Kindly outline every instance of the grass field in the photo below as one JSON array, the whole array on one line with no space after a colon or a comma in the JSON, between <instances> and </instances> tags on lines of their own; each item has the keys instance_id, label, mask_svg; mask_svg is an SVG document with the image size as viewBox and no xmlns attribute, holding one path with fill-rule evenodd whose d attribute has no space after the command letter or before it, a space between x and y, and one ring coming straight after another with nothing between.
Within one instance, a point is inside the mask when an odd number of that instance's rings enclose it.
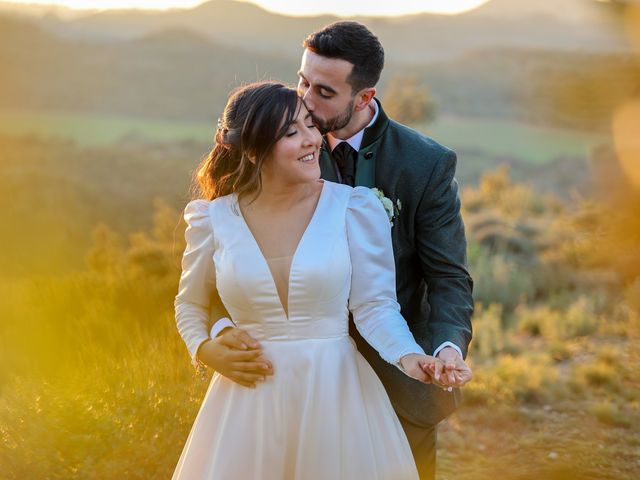
<instances>
[{"instance_id":1,"label":"grass field","mask_svg":"<svg viewBox=\"0 0 640 480\"><path fill-rule=\"evenodd\" d=\"M167 142L185 140L193 140L204 143L209 142L213 134L213 127L204 123L196 122L179 122L162 120L140 119L112 116L98 116L82 113L60 112L0 111L0 134L13 135L35 135L45 138L58 137L72 140L81 146L105 146L131 138L153 141Z\"/></svg>"},{"instance_id":2,"label":"grass field","mask_svg":"<svg viewBox=\"0 0 640 480\"><path fill-rule=\"evenodd\" d=\"M467 152L480 151L486 156L501 158L516 158L536 164L544 164L561 157L587 156L593 147L607 141L607 135L588 133L565 129L535 126L505 120L461 118L441 118L433 124L421 127L422 131L459 152Z\"/></svg>"},{"instance_id":3,"label":"grass field","mask_svg":"<svg viewBox=\"0 0 640 480\"><path fill-rule=\"evenodd\" d=\"M503 120L443 117L431 125L418 126L419 129L458 152L470 161L479 158L490 158L500 160L514 159L518 161L539 165L564 157L586 157L593 147L606 141L607 135L535 126ZM53 112L0 111L0 134L19 135L37 135L41 137L60 137L70 139L82 146L104 146L130 138L164 142L187 140L209 144L213 135L213 126L205 123L98 116L83 113Z\"/></svg>"},{"instance_id":4,"label":"grass field","mask_svg":"<svg viewBox=\"0 0 640 480\"><path fill-rule=\"evenodd\" d=\"M169 479L209 384L194 378L186 350L176 331L170 303L177 288L175 272L165 277L152 277L149 272L129 270L120 276L85 274L0 285L8 295L0 303L0 315L12 319L0 324L0 474L1 479ZM593 333L565 339L552 348L553 331L542 330L546 336L531 336L515 318L511 329L490 331L488 321L499 320L489 308L477 321L477 343L472 345L471 360L475 378L466 388L463 406L440 427L438 448L439 462L438 480L542 480L637 479L640 472L638 457L640 442L640 384L635 373L640 357L639 322L621 322L609 317L591 318ZM482 357L481 336L493 342L504 336L510 351ZM561 309L558 318L568 318L567 311Z\"/></svg>"},{"instance_id":5,"label":"grass field","mask_svg":"<svg viewBox=\"0 0 640 480\"><path fill-rule=\"evenodd\" d=\"M0 408L0 479L169 479L209 384L194 376L186 349L176 330L172 304L180 271L180 255L183 248L180 216L188 171L196 160L200 144L177 147L167 139L189 138L196 129L178 131L167 124L149 123L149 134L169 143L86 146L6 137L0 152L0 188L7 200L2 234L5 256L0 279ZM635 203L625 202L631 213L618 222L605 223L590 209L587 216L562 211L555 202L530 189L531 178L522 183L511 182L502 171L488 173L480 184L463 192L475 299L474 336L469 357L476 378L464 389L463 405L440 428L438 480L575 480L640 478L640 285L640 278L608 290L600 272L590 270L619 258L629 269L638 264ZM55 126L69 132L87 129L107 143L127 131L119 120L59 119ZM599 240L606 231L623 232L606 243ZM577 139L568 135L562 148L577 148ZM8 259L20 268L20 279L7 268ZM538 163L538 167L553 177L552 164ZM610 221L617 208L605 208L601 214ZM111 227L91 232L98 221ZM58 257L59 268L51 274L51 262Z\"/></svg>"}]
</instances>

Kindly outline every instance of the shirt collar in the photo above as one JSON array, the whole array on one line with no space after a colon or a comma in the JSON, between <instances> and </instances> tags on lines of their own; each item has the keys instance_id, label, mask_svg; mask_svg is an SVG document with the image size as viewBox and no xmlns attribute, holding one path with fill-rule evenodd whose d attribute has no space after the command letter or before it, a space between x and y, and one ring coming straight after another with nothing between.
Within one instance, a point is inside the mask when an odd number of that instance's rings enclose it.
<instances>
[{"instance_id":1,"label":"shirt collar","mask_svg":"<svg viewBox=\"0 0 640 480\"><path fill-rule=\"evenodd\" d=\"M373 125L377 118L379 113L379 108L377 103L374 99L368 104L371 105L374 111L374 114L371 120L366 126L351 137L344 140L335 138L329 133L326 134L326 138L332 151L340 142L346 141L354 150L359 151L364 135L365 129Z\"/></svg>"}]
</instances>

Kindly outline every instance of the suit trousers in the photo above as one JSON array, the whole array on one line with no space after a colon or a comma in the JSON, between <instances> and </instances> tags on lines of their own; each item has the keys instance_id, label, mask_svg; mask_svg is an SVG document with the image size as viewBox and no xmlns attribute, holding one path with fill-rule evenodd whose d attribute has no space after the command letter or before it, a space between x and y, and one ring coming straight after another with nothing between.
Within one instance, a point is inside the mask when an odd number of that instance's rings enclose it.
<instances>
[{"instance_id":1,"label":"suit trousers","mask_svg":"<svg viewBox=\"0 0 640 480\"><path fill-rule=\"evenodd\" d=\"M436 460L437 425L426 427L419 426L399 416L400 421L407 437L411 448L419 475L420 480L435 480Z\"/></svg>"}]
</instances>

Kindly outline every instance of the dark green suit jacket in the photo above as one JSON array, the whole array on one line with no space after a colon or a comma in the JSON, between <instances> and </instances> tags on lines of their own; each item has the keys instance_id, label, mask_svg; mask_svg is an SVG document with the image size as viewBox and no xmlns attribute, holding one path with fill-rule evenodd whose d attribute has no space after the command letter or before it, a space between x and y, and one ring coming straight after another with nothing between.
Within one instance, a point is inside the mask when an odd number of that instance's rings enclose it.
<instances>
[{"instance_id":1,"label":"dark green suit jacket","mask_svg":"<svg viewBox=\"0 0 640 480\"><path fill-rule=\"evenodd\" d=\"M457 184L455 179L456 157L455 153L416 131L389 119L378 101L379 113L374 124L365 130L356 165L356 185L379 188L394 204L400 199L401 208L392 228L392 237L396 268L397 295L401 310L416 340L428 354L444 342L451 341L460 347L465 357L472 333L471 318L473 310L472 281L466 266L466 243ZM400 416L420 426L435 425L454 410L459 400L459 391L445 392L440 388L423 384L406 376L396 367L386 363L351 327L351 332L360 350L379 376L389 395L396 411ZM320 158L322 177L330 182L340 180L326 140Z\"/></svg>"}]
</instances>

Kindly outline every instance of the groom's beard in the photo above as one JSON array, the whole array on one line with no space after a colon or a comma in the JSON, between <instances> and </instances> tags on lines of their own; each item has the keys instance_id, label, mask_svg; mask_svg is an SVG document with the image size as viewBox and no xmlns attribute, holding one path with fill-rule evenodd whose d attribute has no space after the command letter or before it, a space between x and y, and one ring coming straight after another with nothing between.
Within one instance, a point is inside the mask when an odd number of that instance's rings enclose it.
<instances>
[{"instance_id":1,"label":"groom's beard","mask_svg":"<svg viewBox=\"0 0 640 480\"><path fill-rule=\"evenodd\" d=\"M339 130L347 126L351 120L353 113L354 100L352 99L345 109L345 110L332 118L323 120L315 116L311 113L314 122L322 135Z\"/></svg>"}]
</instances>

